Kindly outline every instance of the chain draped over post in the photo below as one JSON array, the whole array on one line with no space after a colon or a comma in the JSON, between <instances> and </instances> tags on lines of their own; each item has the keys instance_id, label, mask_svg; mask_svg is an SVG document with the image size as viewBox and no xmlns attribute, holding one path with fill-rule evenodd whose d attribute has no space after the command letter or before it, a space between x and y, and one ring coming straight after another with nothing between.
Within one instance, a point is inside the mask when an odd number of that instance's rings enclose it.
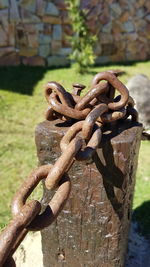
<instances>
[{"instance_id":1,"label":"chain draped over post","mask_svg":"<svg viewBox=\"0 0 150 267\"><path fill-rule=\"evenodd\" d=\"M138 121L138 116L137 112L134 108L134 102L124 84L117 78L123 72L116 70L109 70L98 74L94 76L90 90L82 98L80 95L85 86L81 84L73 84L73 92L69 93L58 82L48 82L45 89L45 96L49 105L46 114L46 120L53 120L60 119L64 121L70 121L72 125L63 137L60 143L61 155L57 160L54 165L45 165L41 166L32 172L22 185L14 197L12 203L12 212L13 218L9 225L4 229L0 236L0 266L16 266L12 256L19 245L29 231L37 231L49 226L56 218L64 206L69 196L71 188L71 182L67 173L71 167L75 160L87 160L91 159L96 150L99 146L102 136L104 124L119 120L126 120L130 115L133 121ZM26 202L28 198L38 184L43 178L47 189L54 189L58 188L52 199L42 214L40 202L34 200ZM120 94L115 97L116 89Z\"/></svg>"}]
</instances>

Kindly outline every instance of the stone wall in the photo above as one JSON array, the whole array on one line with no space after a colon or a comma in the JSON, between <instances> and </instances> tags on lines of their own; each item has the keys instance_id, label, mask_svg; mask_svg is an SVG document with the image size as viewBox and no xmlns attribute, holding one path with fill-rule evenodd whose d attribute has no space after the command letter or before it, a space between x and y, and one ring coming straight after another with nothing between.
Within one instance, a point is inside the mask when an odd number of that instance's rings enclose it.
<instances>
[{"instance_id":1,"label":"stone wall","mask_svg":"<svg viewBox=\"0 0 150 267\"><path fill-rule=\"evenodd\" d=\"M68 56L71 51L70 45L66 36L72 34L71 24L69 20L66 8L63 0L0 0L0 65L16 65L23 64L28 65L57 66L61 66L69 64ZM150 54L149 50L150 42L150 2L146 0L96 0L82 0L82 7L88 8L87 23L91 32L97 35L98 39L95 52L97 56L96 63L103 63L111 61L141 60L150 59Z\"/></svg>"}]
</instances>

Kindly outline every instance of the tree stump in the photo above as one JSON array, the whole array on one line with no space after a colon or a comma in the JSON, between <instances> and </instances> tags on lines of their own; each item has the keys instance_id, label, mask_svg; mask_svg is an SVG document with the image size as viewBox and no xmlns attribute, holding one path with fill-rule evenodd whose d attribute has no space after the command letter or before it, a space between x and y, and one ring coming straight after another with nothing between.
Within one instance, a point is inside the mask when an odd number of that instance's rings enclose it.
<instances>
[{"instance_id":1,"label":"tree stump","mask_svg":"<svg viewBox=\"0 0 150 267\"><path fill-rule=\"evenodd\" d=\"M131 215L132 202L135 182L135 179L142 128L141 124L135 123L128 120L115 123L105 128L100 146L95 153L91 162L80 161L76 161L69 172L72 183L72 188L70 196L63 210L53 224L47 228L41 231L42 237L43 267L61 266L68 267L96 266L105 267L123 267L125 259ZM40 166L41 165L55 162L61 153L59 145L61 139L69 127L58 120L51 122L46 121L39 124L36 129L36 138L37 152ZM44 195L42 201L43 205L47 205L52 193L46 189L44 185Z\"/></svg>"}]
</instances>

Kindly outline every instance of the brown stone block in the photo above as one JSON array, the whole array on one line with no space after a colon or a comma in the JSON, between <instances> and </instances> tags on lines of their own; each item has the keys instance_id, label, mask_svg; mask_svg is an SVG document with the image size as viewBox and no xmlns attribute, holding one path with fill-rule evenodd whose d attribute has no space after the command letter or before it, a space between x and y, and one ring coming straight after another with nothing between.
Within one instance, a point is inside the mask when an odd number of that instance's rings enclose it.
<instances>
[{"instance_id":1,"label":"brown stone block","mask_svg":"<svg viewBox=\"0 0 150 267\"><path fill-rule=\"evenodd\" d=\"M139 47L140 43L139 42L137 47L137 41L133 41L129 40L131 41L127 42L126 50L132 54L132 53L135 54L136 54L137 51L137 55L138 55L140 48Z\"/></svg>"},{"instance_id":2,"label":"brown stone block","mask_svg":"<svg viewBox=\"0 0 150 267\"><path fill-rule=\"evenodd\" d=\"M52 25L48 24L44 24L44 28L43 33L47 35L50 34L51 36L52 32Z\"/></svg>"},{"instance_id":3,"label":"brown stone block","mask_svg":"<svg viewBox=\"0 0 150 267\"><path fill-rule=\"evenodd\" d=\"M139 1L135 1L135 6L136 8L143 7L144 6L146 2L150 2L146 0L137 0Z\"/></svg>"},{"instance_id":4,"label":"brown stone block","mask_svg":"<svg viewBox=\"0 0 150 267\"><path fill-rule=\"evenodd\" d=\"M42 0L37 0L36 3L36 14L39 16L43 16L45 12L46 4L47 3Z\"/></svg>"},{"instance_id":5,"label":"brown stone block","mask_svg":"<svg viewBox=\"0 0 150 267\"><path fill-rule=\"evenodd\" d=\"M120 16L119 21L121 22L125 22L129 20L130 16L131 16L129 11L126 11Z\"/></svg>"},{"instance_id":6,"label":"brown stone block","mask_svg":"<svg viewBox=\"0 0 150 267\"><path fill-rule=\"evenodd\" d=\"M45 66L45 61L42 57L38 56L33 56L35 57L27 57L22 59L22 63L25 65L36 66Z\"/></svg>"},{"instance_id":7,"label":"brown stone block","mask_svg":"<svg viewBox=\"0 0 150 267\"><path fill-rule=\"evenodd\" d=\"M142 43L143 44L145 48L149 45L148 44L146 36L145 36L141 34L142 35L139 35L137 39L138 39L139 43ZM148 49L149 49L150 48L148 48Z\"/></svg>"},{"instance_id":8,"label":"brown stone block","mask_svg":"<svg viewBox=\"0 0 150 267\"><path fill-rule=\"evenodd\" d=\"M103 56L107 56L115 54L117 50L116 44L114 43L111 43L107 44L102 44L101 48L102 46L102 54Z\"/></svg>"},{"instance_id":9,"label":"brown stone block","mask_svg":"<svg viewBox=\"0 0 150 267\"><path fill-rule=\"evenodd\" d=\"M108 3L111 4L112 4L114 0L108 0Z\"/></svg>"},{"instance_id":10,"label":"brown stone block","mask_svg":"<svg viewBox=\"0 0 150 267\"><path fill-rule=\"evenodd\" d=\"M112 35L111 35L108 33L102 33L102 32L99 34L100 38L99 36L101 44L107 44L108 42L108 44L113 42L113 38Z\"/></svg>"},{"instance_id":11,"label":"brown stone block","mask_svg":"<svg viewBox=\"0 0 150 267\"><path fill-rule=\"evenodd\" d=\"M60 17L51 16L45 15L44 15L42 19L42 20L44 23L57 24L61 24L61 20Z\"/></svg>"},{"instance_id":12,"label":"brown stone block","mask_svg":"<svg viewBox=\"0 0 150 267\"><path fill-rule=\"evenodd\" d=\"M118 21L113 21L112 24L112 32L115 36L116 35L123 32L122 23L121 23Z\"/></svg>"},{"instance_id":13,"label":"brown stone block","mask_svg":"<svg viewBox=\"0 0 150 267\"><path fill-rule=\"evenodd\" d=\"M37 32L33 32L35 33L28 33L27 37L28 39L28 43L29 47L38 48L39 44L39 41Z\"/></svg>"},{"instance_id":14,"label":"brown stone block","mask_svg":"<svg viewBox=\"0 0 150 267\"><path fill-rule=\"evenodd\" d=\"M63 11L61 14L61 18L62 24L70 24L71 21L68 15L68 12L67 11Z\"/></svg>"},{"instance_id":15,"label":"brown stone block","mask_svg":"<svg viewBox=\"0 0 150 267\"><path fill-rule=\"evenodd\" d=\"M137 33L138 32L141 31L145 31L145 29L147 26L148 25L146 21L145 20L141 20L137 19L134 21L135 28Z\"/></svg>"},{"instance_id":16,"label":"brown stone block","mask_svg":"<svg viewBox=\"0 0 150 267\"><path fill-rule=\"evenodd\" d=\"M144 48L146 47L142 46L141 47L140 49L139 47L139 54L138 59L141 60L146 60L148 58L149 54L149 48L148 50Z\"/></svg>"},{"instance_id":17,"label":"brown stone block","mask_svg":"<svg viewBox=\"0 0 150 267\"><path fill-rule=\"evenodd\" d=\"M145 5L149 12L150 12L150 2L148 0L147 2L146 0Z\"/></svg>"},{"instance_id":18,"label":"brown stone block","mask_svg":"<svg viewBox=\"0 0 150 267\"><path fill-rule=\"evenodd\" d=\"M137 60L138 59L139 61L139 54L135 53L132 53L127 51L125 55L125 60L128 61L129 59L129 61L133 60Z\"/></svg>"},{"instance_id":19,"label":"brown stone block","mask_svg":"<svg viewBox=\"0 0 150 267\"><path fill-rule=\"evenodd\" d=\"M145 30L146 34L146 38L150 39L150 22L148 25L147 23Z\"/></svg>"},{"instance_id":20,"label":"brown stone block","mask_svg":"<svg viewBox=\"0 0 150 267\"><path fill-rule=\"evenodd\" d=\"M71 42L70 44L71 38L69 37L72 37L68 35L62 31L62 40L61 41L62 47L71 47Z\"/></svg>"},{"instance_id":21,"label":"brown stone block","mask_svg":"<svg viewBox=\"0 0 150 267\"><path fill-rule=\"evenodd\" d=\"M126 47L126 42L120 42L122 41L116 43L117 53L119 52L123 53L125 51Z\"/></svg>"},{"instance_id":22,"label":"brown stone block","mask_svg":"<svg viewBox=\"0 0 150 267\"><path fill-rule=\"evenodd\" d=\"M37 32L36 25L37 24L27 23L29 24L24 24L23 27L24 31L29 33L33 33Z\"/></svg>"},{"instance_id":23,"label":"brown stone block","mask_svg":"<svg viewBox=\"0 0 150 267\"><path fill-rule=\"evenodd\" d=\"M126 38L124 37L126 36L121 33L115 33L113 36L115 42L125 42Z\"/></svg>"},{"instance_id":24,"label":"brown stone block","mask_svg":"<svg viewBox=\"0 0 150 267\"><path fill-rule=\"evenodd\" d=\"M9 15L9 9L3 9L1 10L0 11L0 23L3 27L3 29L5 29L7 31L9 24L8 13Z\"/></svg>"},{"instance_id":25,"label":"brown stone block","mask_svg":"<svg viewBox=\"0 0 150 267\"><path fill-rule=\"evenodd\" d=\"M62 45L61 41L52 40L51 45L51 53L54 54L55 54L61 49Z\"/></svg>"},{"instance_id":26,"label":"brown stone block","mask_svg":"<svg viewBox=\"0 0 150 267\"><path fill-rule=\"evenodd\" d=\"M71 45L69 39L67 38L65 34L63 34L62 39L62 47L71 47Z\"/></svg>"},{"instance_id":27,"label":"brown stone block","mask_svg":"<svg viewBox=\"0 0 150 267\"><path fill-rule=\"evenodd\" d=\"M7 32L5 31L4 30L2 26L0 24L0 46L8 46L9 45Z\"/></svg>"},{"instance_id":28,"label":"brown stone block","mask_svg":"<svg viewBox=\"0 0 150 267\"><path fill-rule=\"evenodd\" d=\"M148 57L149 53L150 52L146 50L144 46L144 45L139 44L138 47L138 48L135 52L127 51L126 55L126 59L129 60L146 60Z\"/></svg>"},{"instance_id":29,"label":"brown stone block","mask_svg":"<svg viewBox=\"0 0 150 267\"><path fill-rule=\"evenodd\" d=\"M139 38L138 34L135 32L136 33L131 33L125 34L125 39L130 42L138 40Z\"/></svg>"},{"instance_id":30,"label":"brown stone block","mask_svg":"<svg viewBox=\"0 0 150 267\"><path fill-rule=\"evenodd\" d=\"M25 47L28 46L27 32L26 31L22 25L17 25L16 28L16 41L17 47L21 47L21 46Z\"/></svg>"},{"instance_id":31,"label":"brown stone block","mask_svg":"<svg viewBox=\"0 0 150 267\"><path fill-rule=\"evenodd\" d=\"M86 23L88 28L91 33L96 34L97 32L96 21L93 19L91 19L86 22L88 23Z\"/></svg>"},{"instance_id":32,"label":"brown stone block","mask_svg":"<svg viewBox=\"0 0 150 267\"><path fill-rule=\"evenodd\" d=\"M64 25L63 26L63 30L65 34L66 32L66 34L71 36L73 33L73 31L71 25L66 25L68 24Z\"/></svg>"},{"instance_id":33,"label":"brown stone block","mask_svg":"<svg viewBox=\"0 0 150 267\"><path fill-rule=\"evenodd\" d=\"M113 55L110 56L110 61L114 62L118 62L125 61L126 57L125 59L125 52L123 51L117 51L117 53Z\"/></svg>"},{"instance_id":34,"label":"brown stone block","mask_svg":"<svg viewBox=\"0 0 150 267\"><path fill-rule=\"evenodd\" d=\"M13 55L16 51L15 47L1 47L0 50L0 57L4 57L2 56L10 54L12 53Z\"/></svg>"},{"instance_id":35,"label":"brown stone block","mask_svg":"<svg viewBox=\"0 0 150 267\"><path fill-rule=\"evenodd\" d=\"M59 0L54 0L55 5L56 5L59 10L66 10L67 8L66 3L65 5L65 1Z\"/></svg>"},{"instance_id":36,"label":"brown stone block","mask_svg":"<svg viewBox=\"0 0 150 267\"><path fill-rule=\"evenodd\" d=\"M29 57L34 56L38 54L38 49L37 48L25 47L20 47L19 51L19 55L22 56Z\"/></svg>"},{"instance_id":37,"label":"brown stone block","mask_svg":"<svg viewBox=\"0 0 150 267\"><path fill-rule=\"evenodd\" d=\"M109 12L108 8L105 8L104 11L101 7L101 11L102 13L99 17L100 23L105 24L109 22L110 18Z\"/></svg>"},{"instance_id":38,"label":"brown stone block","mask_svg":"<svg viewBox=\"0 0 150 267\"><path fill-rule=\"evenodd\" d=\"M100 4L100 1L96 0L92 0L90 1L91 5L92 6L96 6L96 5Z\"/></svg>"},{"instance_id":39,"label":"brown stone block","mask_svg":"<svg viewBox=\"0 0 150 267\"><path fill-rule=\"evenodd\" d=\"M16 66L20 64L20 60L19 55L14 52L15 53L11 53L6 55L2 57L0 57L0 66Z\"/></svg>"},{"instance_id":40,"label":"brown stone block","mask_svg":"<svg viewBox=\"0 0 150 267\"><path fill-rule=\"evenodd\" d=\"M9 46L14 46L15 48L15 26L12 22L10 25L9 23L8 30L8 40Z\"/></svg>"},{"instance_id":41,"label":"brown stone block","mask_svg":"<svg viewBox=\"0 0 150 267\"><path fill-rule=\"evenodd\" d=\"M99 17L99 19L100 23L105 24L109 22L109 17L103 14Z\"/></svg>"},{"instance_id":42,"label":"brown stone block","mask_svg":"<svg viewBox=\"0 0 150 267\"><path fill-rule=\"evenodd\" d=\"M33 12L21 7L20 6L20 10L21 18L23 23L40 23L40 18L34 14L33 13ZM34 3L33 0L32 2Z\"/></svg>"},{"instance_id":43,"label":"brown stone block","mask_svg":"<svg viewBox=\"0 0 150 267\"><path fill-rule=\"evenodd\" d=\"M123 0L119 1L119 4L122 9L122 12L125 8L128 9L126 6L127 6L127 4L126 0Z\"/></svg>"}]
</instances>

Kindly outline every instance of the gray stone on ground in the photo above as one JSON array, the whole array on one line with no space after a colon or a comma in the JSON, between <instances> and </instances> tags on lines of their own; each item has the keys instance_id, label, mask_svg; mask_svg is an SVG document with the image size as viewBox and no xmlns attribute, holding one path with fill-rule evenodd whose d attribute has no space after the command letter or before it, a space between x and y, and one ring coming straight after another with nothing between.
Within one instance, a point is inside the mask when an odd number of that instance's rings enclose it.
<instances>
[{"instance_id":1,"label":"gray stone on ground","mask_svg":"<svg viewBox=\"0 0 150 267\"><path fill-rule=\"evenodd\" d=\"M140 235L137 231L138 226L136 222L132 222L130 231L128 247L128 253L127 255L125 267L150 267L150 240L146 239L144 236Z\"/></svg>"},{"instance_id":2,"label":"gray stone on ground","mask_svg":"<svg viewBox=\"0 0 150 267\"><path fill-rule=\"evenodd\" d=\"M15 253L13 257L16 263L16 266L19 267L43 267L43 263L42 248L42 243L40 230L36 232L29 232Z\"/></svg>"},{"instance_id":3,"label":"gray stone on ground","mask_svg":"<svg viewBox=\"0 0 150 267\"><path fill-rule=\"evenodd\" d=\"M130 79L127 84L127 88L129 89L130 95L134 98L136 105L136 109L138 110L139 114L139 120L142 124L143 123L144 128L149 129L150 127L150 80L147 76L142 74L137 74L139 75L136 75L131 78Z\"/></svg>"}]
</instances>

